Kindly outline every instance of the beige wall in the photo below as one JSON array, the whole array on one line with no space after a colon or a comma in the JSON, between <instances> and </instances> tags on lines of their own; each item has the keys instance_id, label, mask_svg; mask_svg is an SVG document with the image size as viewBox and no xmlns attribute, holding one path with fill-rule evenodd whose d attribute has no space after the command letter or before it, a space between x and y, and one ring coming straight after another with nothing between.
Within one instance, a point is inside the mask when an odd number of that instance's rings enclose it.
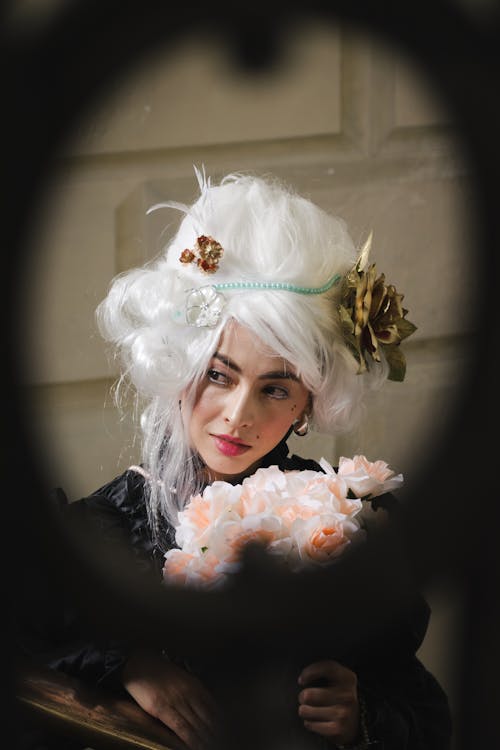
<instances>
[{"instance_id":1,"label":"beige wall","mask_svg":"<svg viewBox=\"0 0 500 750\"><path fill-rule=\"evenodd\" d=\"M166 216L161 211L146 217L145 208L161 199L191 200L197 194L192 164L202 165L216 178L229 171L275 172L327 209L346 219L356 242L361 243L372 228L374 232L372 258L404 295L418 332L407 342L408 376L403 385L390 383L370 404L370 418L356 434L335 441L326 435L293 440L294 451L330 460L359 451L373 458L383 457L405 473L409 483L445 428L448 414L454 409L466 359L467 321L463 314L472 303L472 290L464 284L472 257L467 172L445 111L410 62L368 38L339 29L311 27L289 40L289 55L281 70L255 78L234 73L211 38L185 40L170 54L160 54L152 64L139 68L88 117L62 160L59 179L47 199L47 210L37 232L36 261L26 289L33 310L26 335L28 397L51 483L63 485L72 499L93 491L139 457L129 422L120 418L109 392L117 368L108 360L94 323L94 311L114 273L142 262L160 250ZM421 655L453 697L454 679L455 596L429 591L435 614Z\"/></svg>"}]
</instances>

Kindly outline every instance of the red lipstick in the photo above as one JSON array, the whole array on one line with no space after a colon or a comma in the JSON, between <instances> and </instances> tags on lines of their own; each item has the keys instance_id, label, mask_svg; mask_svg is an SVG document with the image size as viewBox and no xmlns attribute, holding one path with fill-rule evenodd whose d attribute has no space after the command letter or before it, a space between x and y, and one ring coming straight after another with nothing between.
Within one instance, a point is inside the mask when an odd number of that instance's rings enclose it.
<instances>
[{"instance_id":1,"label":"red lipstick","mask_svg":"<svg viewBox=\"0 0 500 750\"><path fill-rule=\"evenodd\" d=\"M230 456L235 456L240 455L246 451L251 447L240 439L229 435L222 434L220 435L213 435L214 441L217 448L223 455Z\"/></svg>"}]
</instances>

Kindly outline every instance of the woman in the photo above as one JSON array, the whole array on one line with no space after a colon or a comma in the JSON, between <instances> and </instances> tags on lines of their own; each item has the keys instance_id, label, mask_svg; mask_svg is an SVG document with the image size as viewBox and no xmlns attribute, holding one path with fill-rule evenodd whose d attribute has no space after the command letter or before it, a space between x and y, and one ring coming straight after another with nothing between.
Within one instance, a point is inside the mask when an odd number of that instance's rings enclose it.
<instances>
[{"instance_id":1,"label":"woman","mask_svg":"<svg viewBox=\"0 0 500 750\"><path fill-rule=\"evenodd\" d=\"M292 430L303 436L311 426L324 433L348 430L363 416L363 395L393 374L391 357L380 353L375 328L367 325L370 311L368 295L381 290L373 277L367 289L357 293L351 329L342 314L346 291L355 290L358 255L343 223L274 180L231 174L214 187L197 171L201 195L191 207L172 203L159 205L181 209L184 214L179 230L162 255L150 264L117 277L97 312L102 333L122 354L123 380L131 381L144 405L141 416L143 461L88 498L68 506L67 513L73 525L91 522L105 536L121 535L159 579L165 552L173 546L178 515L192 496L217 479L237 484L260 468L276 464L282 469L321 469L315 462L288 455L286 440ZM305 730L332 747L368 747L371 741L382 740L386 749L446 748L449 738L449 719L446 699L433 679L414 658L429 614L423 611L424 628L406 656L404 681L388 687L395 674L378 684L368 669L364 686L356 667L327 658L307 665L300 673L295 710ZM53 667L111 686L121 685L143 709L174 730L190 748L201 748L213 734L218 706L202 675L188 670L182 660L163 658L149 649L85 644L51 660ZM397 313L391 317L392 357L400 338L412 331L394 289L378 301Z\"/></svg>"}]
</instances>

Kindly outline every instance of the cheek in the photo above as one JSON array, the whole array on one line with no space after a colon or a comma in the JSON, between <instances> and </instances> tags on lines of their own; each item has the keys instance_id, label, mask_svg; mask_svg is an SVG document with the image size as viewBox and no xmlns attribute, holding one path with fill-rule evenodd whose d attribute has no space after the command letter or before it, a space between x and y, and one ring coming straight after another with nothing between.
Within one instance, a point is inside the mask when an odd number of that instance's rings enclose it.
<instances>
[{"instance_id":1,"label":"cheek","mask_svg":"<svg viewBox=\"0 0 500 750\"><path fill-rule=\"evenodd\" d=\"M221 395L209 388L204 388L198 396L194 405L192 413L192 421L201 424L214 417L218 414L221 408Z\"/></svg>"},{"instance_id":2,"label":"cheek","mask_svg":"<svg viewBox=\"0 0 500 750\"><path fill-rule=\"evenodd\" d=\"M273 419L264 419L259 426L258 433L259 439L263 440L268 439L279 441L292 425L295 419L294 412L287 408L287 409L273 417Z\"/></svg>"}]
</instances>

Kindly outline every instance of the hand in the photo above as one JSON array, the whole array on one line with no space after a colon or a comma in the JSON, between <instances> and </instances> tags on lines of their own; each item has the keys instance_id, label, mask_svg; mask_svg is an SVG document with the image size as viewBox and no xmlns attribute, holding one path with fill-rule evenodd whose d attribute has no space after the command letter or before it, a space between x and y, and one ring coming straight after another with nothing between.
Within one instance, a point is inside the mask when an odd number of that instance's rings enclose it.
<instances>
[{"instance_id":1,"label":"hand","mask_svg":"<svg viewBox=\"0 0 500 750\"><path fill-rule=\"evenodd\" d=\"M164 658L159 653L141 650L133 653L123 668L122 681L125 688L144 711L162 722L175 733L192 750L203 750L213 738L216 709L212 696L195 676Z\"/></svg>"},{"instance_id":2,"label":"hand","mask_svg":"<svg viewBox=\"0 0 500 750\"><path fill-rule=\"evenodd\" d=\"M299 685L304 686L299 695L299 715L303 720L304 727L309 730L325 737L333 743L341 745L354 743L359 736L360 711L357 692L357 679L356 674L336 661L331 660L319 661L304 668L299 677ZM321 687L310 685L321 681Z\"/></svg>"}]
</instances>

